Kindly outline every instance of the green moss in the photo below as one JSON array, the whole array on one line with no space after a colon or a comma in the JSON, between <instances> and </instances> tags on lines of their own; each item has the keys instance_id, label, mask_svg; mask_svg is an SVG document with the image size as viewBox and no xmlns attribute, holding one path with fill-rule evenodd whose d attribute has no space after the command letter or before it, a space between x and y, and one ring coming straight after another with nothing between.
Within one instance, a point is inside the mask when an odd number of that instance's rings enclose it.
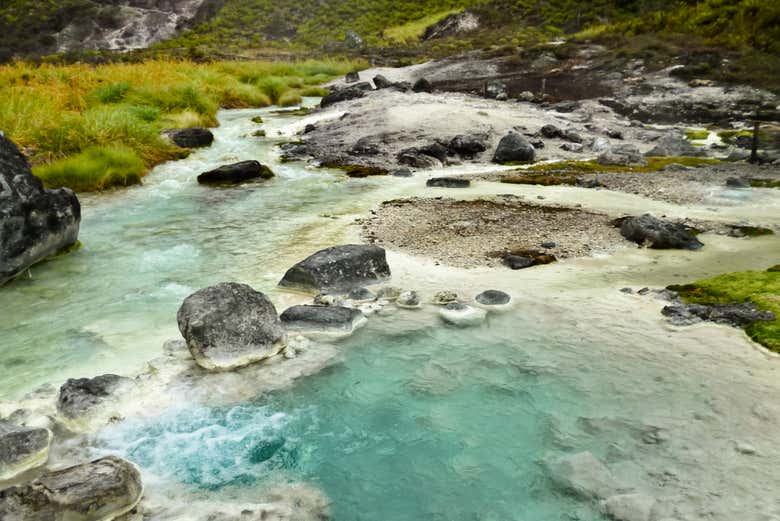
<instances>
[{"instance_id":1,"label":"green moss","mask_svg":"<svg viewBox=\"0 0 780 521\"><path fill-rule=\"evenodd\" d=\"M506 177L501 179L501 183L516 184L543 185L543 186L566 185L576 185L576 178L571 176L561 176L538 174L537 175L529 174L527 175L518 175Z\"/></svg>"},{"instance_id":2,"label":"green moss","mask_svg":"<svg viewBox=\"0 0 780 521\"><path fill-rule=\"evenodd\" d=\"M100 191L116 187L133 185L141 183L141 179L146 170L143 162L133 149L118 145L107 147L93 147L73 157L50 164L36 167L34 172L49 188L68 187L78 192L93 191Z\"/></svg>"},{"instance_id":3,"label":"green moss","mask_svg":"<svg viewBox=\"0 0 780 521\"><path fill-rule=\"evenodd\" d=\"M264 122L262 117L260 116L255 116L257 117L253 117L251 121L257 124L261 124Z\"/></svg>"},{"instance_id":4,"label":"green moss","mask_svg":"<svg viewBox=\"0 0 780 521\"><path fill-rule=\"evenodd\" d=\"M731 273L708 279L701 280L690 284L669 286L670 290L677 291L685 302L700 304L722 304L751 302L761 309L773 312L778 319L771 321L764 321L753 323L745 329L751 339L773 351L780 352L780 307L780 272L776 266L766 271L752 271Z\"/></svg>"},{"instance_id":5,"label":"green moss","mask_svg":"<svg viewBox=\"0 0 780 521\"><path fill-rule=\"evenodd\" d=\"M752 137L753 133L749 131L727 130L717 132L718 137L723 141L727 143L732 143L735 139L735 138L740 136L747 137Z\"/></svg>"},{"instance_id":6,"label":"green moss","mask_svg":"<svg viewBox=\"0 0 780 521\"><path fill-rule=\"evenodd\" d=\"M700 129L686 129L684 133L688 140L704 140L708 138L710 133L708 130Z\"/></svg>"},{"instance_id":7,"label":"green moss","mask_svg":"<svg viewBox=\"0 0 780 521\"><path fill-rule=\"evenodd\" d=\"M377 176L388 175L389 171L386 169L378 167L359 165L347 165L332 163L323 163L321 167L338 169L344 171L348 177L355 178L363 178L371 176Z\"/></svg>"},{"instance_id":8,"label":"green moss","mask_svg":"<svg viewBox=\"0 0 780 521\"><path fill-rule=\"evenodd\" d=\"M603 165L594 160L590 161L566 161L551 163L538 164L520 171L577 173L577 174L601 172L621 172L632 173L655 172L660 171L672 164L679 164L684 166L697 167L721 163L718 159L713 159L693 157L647 157L647 166L625 166Z\"/></svg>"},{"instance_id":9,"label":"green moss","mask_svg":"<svg viewBox=\"0 0 780 521\"><path fill-rule=\"evenodd\" d=\"M751 179L750 183L752 187L765 188L780 188L780 181L776 180L758 179Z\"/></svg>"}]
</instances>

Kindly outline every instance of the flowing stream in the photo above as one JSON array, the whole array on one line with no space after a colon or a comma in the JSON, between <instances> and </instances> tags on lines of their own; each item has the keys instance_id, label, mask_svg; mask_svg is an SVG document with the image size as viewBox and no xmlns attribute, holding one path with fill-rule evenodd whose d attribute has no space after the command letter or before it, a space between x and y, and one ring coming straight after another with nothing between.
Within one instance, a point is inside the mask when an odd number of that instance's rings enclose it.
<instances>
[{"instance_id":1,"label":"flowing stream","mask_svg":"<svg viewBox=\"0 0 780 521\"><path fill-rule=\"evenodd\" d=\"M308 482L328 495L335 520L603 520L598 503L571 496L552 483L544 463L566 454L589 451L607 464L624 491L638 491L659 498L658 515L694 519L711 506L713 519L769 519L780 514L776 441L763 404L779 399L778 361L753 348L739 330L710 325L675 330L667 326L658 312L663 302L618 292L621 285L657 285L770 264L779 250L775 237L747 241L710 236L703 252L651 252L629 248L607 259L585 259L520 273L484 269L456 270L390 251L394 283L428 292L449 288L470 296L483 289L504 289L516 296L513 310L491 316L481 328L459 329L443 326L433 310L382 312L354 336L338 344L340 356L328 368L286 389L235 404L184 403L159 415L127 419L96 435L95 452L121 454L141 465L149 495L256 501L263 491L280 483ZM162 342L178 336L174 316L183 298L198 288L228 280L242 281L270 294L280 308L302 298L275 288L285 269L321 247L355 239L354 219L385 198L421 191L425 179L346 179L339 173L278 161L275 142L293 134L307 120L264 110L222 111L214 145L180 161L159 166L139 188L83 198L82 249L70 255L32 268L29 275L0 290L0 396L9 400L46 382L110 372L131 374L160 353ZM201 187L194 181L198 173L222 163L253 158L271 165L278 176L271 181L232 188ZM592 192L593 199L580 201L588 208L630 208L634 196ZM547 189L556 202L583 196L584 191ZM255 115L263 115L269 139L253 137ZM750 443L761 457L748 456L735 450L737 443ZM536 194L537 187L500 187L502 192ZM476 184L474 196L490 189L488 184Z\"/></svg>"}]
</instances>

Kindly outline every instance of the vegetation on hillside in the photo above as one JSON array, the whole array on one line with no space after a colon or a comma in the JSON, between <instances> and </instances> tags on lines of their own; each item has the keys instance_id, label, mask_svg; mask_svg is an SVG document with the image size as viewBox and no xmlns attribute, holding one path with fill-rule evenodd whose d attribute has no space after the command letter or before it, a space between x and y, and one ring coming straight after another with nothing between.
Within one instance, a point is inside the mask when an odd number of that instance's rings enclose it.
<instances>
[{"instance_id":1,"label":"vegetation on hillside","mask_svg":"<svg viewBox=\"0 0 780 521\"><path fill-rule=\"evenodd\" d=\"M773 351L780 353L780 266L776 266L766 271L751 271L727 274L712 278L698 281L691 284L676 286L670 286L669 289L679 292L684 301L689 303L706 304L722 304L752 302L759 308L773 312L776 318L774 321L762 321L756 322L746 327L747 334L755 341Z\"/></svg>"},{"instance_id":2,"label":"vegetation on hillside","mask_svg":"<svg viewBox=\"0 0 780 521\"><path fill-rule=\"evenodd\" d=\"M135 183L151 167L164 161L181 157L187 153L162 137L161 131L166 128L217 125L216 114L219 108L263 107L273 104L292 105L299 103L302 95L318 94L317 85L361 66L359 62L338 61L272 62L219 62L200 64L184 61L150 61L138 64L84 65L57 66L20 63L0 67L0 128L23 149L30 159L38 175L50 186L67 186L79 190L97 190Z\"/></svg>"}]
</instances>

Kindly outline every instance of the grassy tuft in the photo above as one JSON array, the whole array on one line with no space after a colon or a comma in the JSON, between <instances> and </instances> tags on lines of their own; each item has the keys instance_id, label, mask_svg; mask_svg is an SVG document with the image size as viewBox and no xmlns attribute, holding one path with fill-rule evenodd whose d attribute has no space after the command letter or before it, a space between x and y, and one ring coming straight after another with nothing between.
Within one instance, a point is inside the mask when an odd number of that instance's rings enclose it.
<instances>
[{"instance_id":1,"label":"grassy tuft","mask_svg":"<svg viewBox=\"0 0 780 521\"><path fill-rule=\"evenodd\" d=\"M424 34L426 29L442 20L448 16L455 14L461 11L460 9L451 9L434 13L401 25L396 25L388 28L383 31L383 37L390 42L399 43L410 43L420 40Z\"/></svg>"},{"instance_id":2,"label":"grassy tuft","mask_svg":"<svg viewBox=\"0 0 780 521\"><path fill-rule=\"evenodd\" d=\"M545 186L564 185L576 185L576 178L571 176L539 175L529 174L531 175L523 175L509 176L501 179L501 183L516 184L541 185Z\"/></svg>"},{"instance_id":3,"label":"grassy tuft","mask_svg":"<svg viewBox=\"0 0 780 521\"><path fill-rule=\"evenodd\" d=\"M731 273L681 286L670 286L669 289L679 292L685 302L701 304L722 304L752 302L761 309L773 312L777 318L773 321L765 321L753 323L745 329L751 339L773 351L780 352L780 272L773 267L766 271L752 271Z\"/></svg>"},{"instance_id":4,"label":"grassy tuft","mask_svg":"<svg viewBox=\"0 0 780 521\"><path fill-rule=\"evenodd\" d=\"M93 147L75 156L47 165L35 167L34 174L40 178L50 187L68 187L78 191L99 191L118 186L128 186L140 183L145 170L144 163L134 150L125 146Z\"/></svg>"},{"instance_id":5,"label":"grassy tuft","mask_svg":"<svg viewBox=\"0 0 780 521\"><path fill-rule=\"evenodd\" d=\"M685 129L685 135L688 140L706 140L710 134L708 130L700 129Z\"/></svg>"},{"instance_id":6,"label":"grassy tuft","mask_svg":"<svg viewBox=\"0 0 780 521\"><path fill-rule=\"evenodd\" d=\"M538 172L557 172L577 174L604 172L647 173L660 171L672 164L679 164L684 166L697 167L721 163L716 159L692 157L647 157L647 166L624 166L602 165L595 161L566 161L538 164L519 172L533 171Z\"/></svg>"}]
</instances>

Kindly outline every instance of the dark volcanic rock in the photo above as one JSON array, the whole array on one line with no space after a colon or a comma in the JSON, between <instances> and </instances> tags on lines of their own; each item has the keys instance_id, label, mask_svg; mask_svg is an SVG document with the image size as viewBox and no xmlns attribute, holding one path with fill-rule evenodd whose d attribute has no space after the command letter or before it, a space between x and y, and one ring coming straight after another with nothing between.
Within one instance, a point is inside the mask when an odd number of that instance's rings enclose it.
<instances>
[{"instance_id":1,"label":"dark volcanic rock","mask_svg":"<svg viewBox=\"0 0 780 521\"><path fill-rule=\"evenodd\" d=\"M492 306L509 304L511 300L511 296L503 291L495 290L488 290L476 296L475 300L482 305Z\"/></svg>"},{"instance_id":2,"label":"dark volcanic rock","mask_svg":"<svg viewBox=\"0 0 780 521\"><path fill-rule=\"evenodd\" d=\"M441 161L429 155L418 152L417 149L407 149L398 155L398 160L399 164L406 165L420 169L429 169L441 167L442 165Z\"/></svg>"},{"instance_id":3,"label":"dark volcanic rock","mask_svg":"<svg viewBox=\"0 0 780 521\"><path fill-rule=\"evenodd\" d=\"M112 374L108 374L91 378L69 379L61 386L57 406L59 413L70 419L77 419L87 415L102 404L119 390L126 387L131 381L131 379Z\"/></svg>"},{"instance_id":4,"label":"dark volcanic rock","mask_svg":"<svg viewBox=\"0 0 780 521\"><path fill-rule=\"evenodd\" d=\"M534 160L535 156L535 149L524 137L514 132L511 132L501 139L493 157L493 162L501 164L503 163L522 162L530 162Z\"/></svg>"},{"instance_id":5,"label":"dark volcanic rock","mask_svg":"<svg viewBox=\"0 0 780 521\"><path fill-rule=\"evenodd\" d=\"M433 86L428 80L424 78L420 78L413 84L412 89L414 92L418 93L422 92L431 93L433 92Z\"/></svg>"},{"instance_id":6,"label":"dark volcanic rock","mask_svg":"<svg viewBox=\"0 0 780 521\"><path fill-rule=\"evenodd\" d=\"M470 185L470 180L466 179L457 178L449 177L436 177L436 178L427 179L426 186L431 187L456 188L468 188Z\"/></svg>"},{"instance_id":7,"label":"dark volcanic rock","mask_svg":"<svg viewBox=\"0 0 780 521\"><path fill-rule=\"evenodd\" d=\"M487 136L481 135L457 135L450 140L448 147L450 153L458 155L464 158L471 158L487 150Z\"/></svg>"},{"instance_id":8,"label":"dark volcanic rock","mask_svg":"<svg viewBox=\"0 0 780 521\"><path fill-rule=\"evenodd\" d=\"M360 81L360 77L359 72L355 71L351 71L346 74L345 78L345 82L348 83L356 83Z\"/></svg>"},{"instance_id":9,"label":"dark volcanic rock","mask_svg":"<svg viewBox=\"0 0 780 521\"><path fill-rule=\"evenodd\" d=\"M109 456L91 462L44 474L28 484L13 487L0 491L0 519L7 521L94 521L106 519L114 519L133 509L141 499L143 492L143 487L139 470L132 463L113 456Z\"/></svg>"},{"instance_id":10,"label":"dark volcanic rock","mask_svg":"<svg viewBox=\"0 0 780 521\"><path fill-rule=\"evenodd\" d=\"M503 259L503 263L512 270L516 270L528 268L534 266L534 261L532 258L523 256L508 254Z\"/></svg>"},{"instance_id":11,"label":"dark volcanic rock","mask_svg":"<svg viewBox=\"0 0 780 521\"><path fill-rule=\"evenodd\" d=\"M320 103L321 108L325 108L334 104L352 99L355 99L364 97L366 92L372 90L372 88L370 84L366 82L362 83L358 83L342 88L335 90L323 97Z\"/></svg>"},{"instance_id":12,"label":"dark volcanic rock","mask_svg":"<svg viewBox=\"0 0 780 521\"><path fill-rule=\"evenodd\" d=\"M671 322L680 325L686 325L701 321L709 321L739 327L743 327L758 321L772 321L777 319L772 312L760 310L751 302L724 304L711 305L689 304L667 306L662 309L662 313L669 318Z\"/></svg>"},{"instance_id":13,"label":"dark volcanic rock","mask_svg":"<svg viewBox=\"0 0 780 521\"><path fill-rule=\"evenodd\" d=\"M4 421L0 420L0 481L10 479L27 470L44 464L48 456L48 452L52 437L52 433L48 429L23 427Z\"/></svg>"},{"instance_id":14,"label":"dark volcanic rock","mask_svg":"<svg viewBox=\"0 0 780 521\"><path fill-rule=\"evenodd\" d=\"M382 75L377 75L373 78L373 82L376 89L383 89L391 87L394 83Z\"/></svg>"},{"instance_id":15,"label":"dark volcanic rock","mask_svg":"<svg viewBox=\"0 0 780 521\"><path fill-rule=\"evenodd\" d=\"M32 265L75 244L78 237L81 215L80 203L73 191L64 188L55 190L45 189L41 180L34 176L27 161L15 145L0 132L0 286Z\"/></svg>"},{"instance_id":16,"label":"dark volcanic rock","mask_svg":"<svg viewBox=\"0 0 780 521\"><path fill-rule=\"evenodd\" d=\"M699 250L703 245L684 225L663 221L649 214L636 217L631 217L624 219L620 223L621 234L627 239L641 245L645 244L654 249L678 249Z\"/></svg>"},{"instance_id":17,"label":"dark volcanic rock","mask_svg":"<svg viewBox=\"0 0 780 521\"><path fill-rule=\"evenodd\" d=\"M288 308L280 317L288 331L302 333L322 332L349 333L364 322L365 318L362 312L356 309L336 306L318 306L302 305Z\"/></svg>"},{"instance_id":18,"label":"dark volcanic rock","mask_svg":"<svg viewBox=\"0 0 780 521\"><path fill-rule=\"evenodd\" d=\"M385 249L375 245L341 245L321 250L292 267L285 275L279 284L286 287L296 287L316 291L334 291L347 292L356 287L373 284L390 277L390 269L387 263Z\"/></svg>"},{"instance_id":19,"label":"dark volcanic rock","mask_svg":"<svg viewBox=\"0 0 780 521\"><path fill-rule=\"evenodd\" d=\"M277 315L275 307L265 295L244 284L232 283L222 283L199 291L186 298L177 314L178 326L195 361L203 368L214 370L237 368L263 360L278 354L286 345L286 334Z\"/></svg>"},{"instance_id":20,"label":"dark volcanic rock","mask_svg":"<svg viewBox=\"0 0 780 521\"><path fill-rule=\"evenodd\" d=\"M274 176L273 172L267 166L263 165L257 161L251 160L223 166L199 175L197 179L200 184L236 184L245 181L259 178L268 179Z\"/></svg>"},{"instance_id":21,"label":"dark volcanic rock","mask_svg":"<svg viewBox=\"0 0 780 521\"><path fill-rule=\"evenodd\" d=\"M206 147L212 144L214 140L214 135L210 130L200 127L169 130L165 132L177 146L184 148L193 148Z\"/></svg>"}]
</instances>

